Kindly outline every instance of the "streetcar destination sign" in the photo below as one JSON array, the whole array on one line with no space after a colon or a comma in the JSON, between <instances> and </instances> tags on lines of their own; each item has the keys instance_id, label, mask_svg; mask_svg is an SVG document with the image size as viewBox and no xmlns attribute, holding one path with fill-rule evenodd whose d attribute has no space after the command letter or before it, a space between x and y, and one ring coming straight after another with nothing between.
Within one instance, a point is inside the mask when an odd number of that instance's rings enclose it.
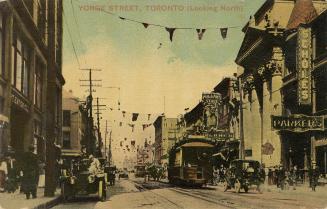
<instances>
[{"instance_id":1,"label":"streetcar destination sign","mask_svg":"<svg viewBox=\"0 0 327 209\"><path fill-rule=\"evenodd\" d=\"M292 115L290 116L271 116L271 124L272 130L287 130L297 132L303 132L313 130L324 130L324 117L322 116L316 116L296 115Z\"/></svg>"}]
</instances>

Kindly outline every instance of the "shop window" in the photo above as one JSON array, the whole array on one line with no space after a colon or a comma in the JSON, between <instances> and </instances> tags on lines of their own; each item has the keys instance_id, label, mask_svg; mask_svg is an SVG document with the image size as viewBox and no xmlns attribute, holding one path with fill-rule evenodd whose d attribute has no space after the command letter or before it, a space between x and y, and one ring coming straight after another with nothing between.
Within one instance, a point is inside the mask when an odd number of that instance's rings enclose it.
<instances>
[{"instance_id":1,"label":"shop window","mask_svg":"<svg viewBox=\"0 0 327 209\"><path fill-rule=\"evenodd\" d=\"M37 59L36 66L36 67L34 75L34 81L35 79L34 86L34 104L35 104L37 108L42 109L42 80L43 78L42 73L44 68L45 68L43 64L38 60Z\"/></svg>"},{"instance_id":2,"label":"shop window","mask_svg":"<svg viewBox=\"0 0 327 209\"><path fill-rule=\"evenodd\" d=\"M29 61L29 49L15 33L14 35L14 39L12 49L12 84L17 90L21 92L27 97L29 92Z\"/></svg>"},{"instance_id":3,"label":"shop window","mask_svg":"<svg viewBox=\"0 0 327 209\"><path fill-rule=\"evenodd\" d=\"M69 110L63 110L63 126L66 127L70 127L71 123L71 111Z\"/></svg>"},{"instance_id":4,"label":"shop window","mask_svg":"<svg viewBox=\"0 0 327 209\"><path fill-rule=\"evenodd\" d=\"M70 136L70 132L68 131L64 131L63 134L63 148L65 149L69 149L71 147L70 142L71 144Z\"/></svg>"}]
</instances>

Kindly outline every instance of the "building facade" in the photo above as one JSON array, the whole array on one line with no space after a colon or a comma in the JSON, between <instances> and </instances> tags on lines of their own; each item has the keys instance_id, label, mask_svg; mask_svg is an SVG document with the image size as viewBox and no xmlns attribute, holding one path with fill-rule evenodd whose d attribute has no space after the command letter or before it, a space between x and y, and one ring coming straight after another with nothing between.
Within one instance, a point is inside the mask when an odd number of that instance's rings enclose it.
<instances>
[{"instance_id":1,"label":"building facade","mask_svg":"<svg viewBox=\"0 0 327 209\"><path fill-rule=\"evenodd\" d=\"M0 2L0 96L0 108L1 120L7 124L1 127L1 142L0 155L5 154L9 150L15 152L18 160L21 153L27 150L28 146L32 144L36 147L36 151L40 159L44 161L48 158L50 160L56 153L54 143L59 144L61 136L61 88L65 81L61 73L62 39L62 0L9 0ZM49 177L45 184L49 186L49 179L53 182L54 178ZM54 168L54 164L50 162L48 169Z\"/></svg>"},{"instance_id":2,"label":"building facade","mask_svg":"<svg viewBox=\"0 0 327 209\"><path fill-rule=\"evenodd\" d=\"M235 62L243 68L243 73L238 77L241 81L241 86L243 121L245 158L258 160L266 165L267 168L281 164L285 167L289 168L295 165L300 169L307 169L309 161L315 159L313 139L317 132L309 130L288 129L276 128L274 118L279 118L284 117L289 120L297 115L302 115L311 116L315 114L312 93L311 83L304 83L308 77L311 81L311 74L302 74L300 68L301 60L299 56L305 52L301 50L301 42L306 41L300 37L300 26L308 24L323 13L326 8L326 2L322 1L315 1L299 0L295 1L279 0L267 0L259 9L249 21L243 29L245 36ZM309 56L311 61L311 51L306 51L304 56ZM311 101L301 101L302 96ZM312 49L311 44L308 48Z\"/></svg>"},{"instance_id":3,"label":"building facade","mask_svg":"<svg viewBox=\"0 0 327 209\"><path fill-rule=\"evenodd\" d=\"M167 165L168 163L168 158L169 152L171 148L177 140L178 136L177 118L167 118L164 116L159 116L155 121L153 124L155 128L155 141L154 145L155 149L155 154L154 159L155 163L162 165Z\"/></svg>"},{"instance_id":4,"label":"building facade","mask_svg":"<svg viewBox=\"0 0 327 209\"><path fill-rule=\"evenodd\" d=\"M83 140L85 136L87 118L84 110L81 105L81 104L78 98L74 96L72 91L67 91L63 90L63 99L62 116L63 120L62 127L62 140L61 144L62 150L62 156L76 154L81 152L82 144Z\"/></svg>"}]
</instances>

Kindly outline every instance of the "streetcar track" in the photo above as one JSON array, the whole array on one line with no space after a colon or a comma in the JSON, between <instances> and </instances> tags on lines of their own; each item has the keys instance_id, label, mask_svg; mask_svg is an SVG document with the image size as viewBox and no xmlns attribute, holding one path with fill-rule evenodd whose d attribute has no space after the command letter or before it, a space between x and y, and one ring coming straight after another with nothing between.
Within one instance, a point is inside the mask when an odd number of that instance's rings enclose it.
<instances>
[{"instance_id":1,"label":"streetcar track","mask_svg":"<svg viewBox=\"0 0 327 209\"><path fill-rule=\"evenodd\" d=\"M179 188L169 188L169 189L184 195L200 199L211 203L216 204L229 208L235 208L235 206L232 207L230 204L235 204L231 202L225 202L221 200L226 200L226 198L217 200L218 201L211 200L213 199L208 199L208 198L202 195L191 193L190 192L190 191Z\"/></svg>"}]
</instances>

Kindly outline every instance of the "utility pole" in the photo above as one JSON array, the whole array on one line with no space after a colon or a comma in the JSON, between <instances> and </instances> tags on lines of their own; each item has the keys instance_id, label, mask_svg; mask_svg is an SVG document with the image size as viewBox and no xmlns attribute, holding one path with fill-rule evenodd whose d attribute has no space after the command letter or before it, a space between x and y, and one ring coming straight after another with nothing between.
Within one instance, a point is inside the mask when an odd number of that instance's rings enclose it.
<instances>
[{"instance_id":1,"label":"utility pole","mask_svg":"<svg viewBox=\"0 0 327 209\"><path fill-rule=\"evenodd\" d=\"M105 156L105 160L108 160L107 155L107 149L106 151L107 147L107 132L108 134L107 129L107 119L106 121L105 136L105 140L104 144L105 144L104 150Z\"/></svg>"},{"instance_id":2,"label":"utility pole","mask_svg":"<svg viewBox=\"0 0 327 209\"><path fill-rule=\"evenodd\" d=\"M84 86L89 87L89 95L87 98L86 107L88 111L87 130L86 148L87 154L94 154L95 150L95 142L93 132L94 128L93 113L93 96L92 94L94 90L93 87L101 87L101 85L95 84L92 83L95 82L99 82L103 80L96 80L92 79L92 72L95 71L101 71L101 69L93 69L89 68L91 69L79 69L82 70L89 71L89 79L85 80L79 80L81 81L88 82L88 84L81 85L79 86Z\"/></svg>"},{"instance_id":3,"label":"utility pole","mask_svg":"<svg viewBox=\"0 0 327 209\"><path fill-rule=\"evenodd\" d=\"M96 108L97 112L95 113L97 116L97 130L98 140L97 155L100 157L102 157L102 151L101 153L102 147L102 142L103 144L102 140L100 128L100 116L98 115L103 114L100 111L105 109L99 109L99 107L107 106L105 105L100 105L99 103L99 99L97 96L96 101L97 101L96 105Z\"/></svg>"},{"instance_id":4,"label":"utility pole","mask_svg":"<svg viewBox=\"0 0 327 209\"><path fill-rule=\"evenodd\" d=\"M111 166L112 158L111 145L111 137L112 131L110 131L109 142L109 160L108 160L109 162L109 166Z\"/></svg>"}]
</instances>

